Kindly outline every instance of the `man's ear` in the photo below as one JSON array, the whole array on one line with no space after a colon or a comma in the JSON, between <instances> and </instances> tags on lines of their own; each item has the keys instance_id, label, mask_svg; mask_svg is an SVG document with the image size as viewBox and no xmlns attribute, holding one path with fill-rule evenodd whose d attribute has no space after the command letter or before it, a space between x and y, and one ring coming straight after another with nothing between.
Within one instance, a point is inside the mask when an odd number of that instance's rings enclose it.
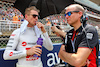
<instances>
[{"instance_id":1,"label":"man's ear","mask_svg":"<svg viewBox=\"0 0 100 67\"><path fill-rule=\"evenodd\" d=\"M79 12L80 18L83 16L83 12L81 11Z\"/></svg>"},{"instance_id":2,"label":"man's ear","mask_svg":"<svg viewBox=\"0 0 100 67\"><path fill-rule=\"evenodd\" d=\"M27 16L29 15L25 14L25 18L27 21Z\"/></svg>"},{"instance_id":3,"label":"man's ear","mask_svg":"<svg viewBox=\"0 0 100 67\"><path fill-rule=\"evenodd\" d=\"M83 20L83 16L84 14L82 12L82 11L79 12L80 18L81 24Z\"/></svg>"}]
</instances>

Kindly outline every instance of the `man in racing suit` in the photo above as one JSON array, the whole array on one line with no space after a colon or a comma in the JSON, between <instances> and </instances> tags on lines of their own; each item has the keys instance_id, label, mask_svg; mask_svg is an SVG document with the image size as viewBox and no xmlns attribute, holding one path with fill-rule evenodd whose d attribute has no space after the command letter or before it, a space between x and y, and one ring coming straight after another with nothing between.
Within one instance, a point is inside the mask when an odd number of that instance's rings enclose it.
<instances>
[{"instance_id":1,"label":"man in racing suit","mask_svg":"<svg viewBox=\"0 0 100 67\"><path fill-rule=\"evenodd\" d=\"M40 34L43 39L43 45L46 49L51 50L53 50L53 46L51 41L45 29L43 24L39 22L37 22L38 20L38 14L39 10L38 10L33 6L28 8L25 10L25 19L26 19L21 26L23 27L20 28L15 30L11 35L9 39L9 41L4 52L4 55L3 56L5 60L9 60L18 59L18 61L16 65L16 67L43 67L41 60L41 58L39 57L34 57L33 55L35 54L39 56L41 56L42 51L43 50L39 49L43 46L37 44L38 36L36 35ZM39 30L40 28L41 30L41 31ZM42 34L41 32L42 30ZM41 47L39 48L37 47ZM37 33L38 32L40 33Z\"/></svg>"},{"instance_id":2,"label":"man in racing suit","mask_svg":"<svg viewBox=\"0 0 100 67\"><path fill-rule=\"evenodd\" d=\"M81 5L75 4L73 4L67 7L65 13L67 14L65 15L68 23L69 24L73 27L75 28L72 29L66 34L62 32L56 28L54 27L52 30L56 32L57 32L64 37L65 37L65 44L61 46L58 56L63 60L68 63L68 67L97 67L96 62L96 58L99 56L96 56L96 52L98 52L98 35L97 31L92 25L86 24L86 22L81 23L81 19L84 13L84 9Z\"/></svg>"}]
</instances>

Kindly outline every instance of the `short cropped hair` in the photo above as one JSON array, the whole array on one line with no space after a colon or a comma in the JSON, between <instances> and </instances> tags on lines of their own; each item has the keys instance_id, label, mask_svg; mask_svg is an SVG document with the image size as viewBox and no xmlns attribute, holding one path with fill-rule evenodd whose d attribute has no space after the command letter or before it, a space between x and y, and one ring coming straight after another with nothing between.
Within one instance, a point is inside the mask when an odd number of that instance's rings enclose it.
<instances>
[{"instance_id":1,"label":"short cropped hair","mask_svg":"<svg viewBox=\"0 0 100 67\"><path fill-rule=\"evenodd\" d=\"M69 6L64 9L66 9L70 7L75 7L75 11L82 11L83 14L85 11L85 10L81 5L77 4L71 4L73 5L69 5Z\"/></svg>"},{"instance_id":2,"label":"short cropped hair","mask_svg":"<svg viewBox=\"0 0 100 67\"><path fill-rule=\"evenodd\" d=\"M31 10L34 10L38 12L39 14L40 11L34 6L32 6L25 9L25 14L29 14Z\"/></svg>"}]
</instances>

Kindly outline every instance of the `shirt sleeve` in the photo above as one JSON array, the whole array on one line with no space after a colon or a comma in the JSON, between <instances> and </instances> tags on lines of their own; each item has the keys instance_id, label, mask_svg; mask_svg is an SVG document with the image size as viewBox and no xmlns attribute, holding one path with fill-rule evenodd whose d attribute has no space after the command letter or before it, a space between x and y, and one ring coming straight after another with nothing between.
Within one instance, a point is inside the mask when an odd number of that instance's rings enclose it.
<instances>
[{"instance_id":1,"label":"shirt sleeve","mask_svg":"<svg viewBox=\"0 0 100 67\"><path fill-rule=\"evenodd\" d=\"M93 26L86 28L85 32L83 31L83 34L82 34L82 40L81 43L79 44L79 47L90 47L90 48L94 48L97 44L98 43L98 33L97 33L97 30ZM86 33L85 33L86 32Z\"/></svg>"},{"instance_id":2,"label":"shirt sleeve","mask_svg":"<svg viewBox=\"0 0 100 67\"><path fill-rule=\"evenodd\" d=\"M50 37L49 38L47 31L45 34L44 32L42 36L43 40L43 45L46 49L51 51L52 49L53 51L53 45L51 40Z\"/></svg>"},{"instance_id":3,"label":"shirt sleeve","mask_svg":"<svg viewBox=\"0 0 100 67\"><path fill-rule=\"evenodd\" d=\"M16 49L19 42L19 37L20 33L18 32L20 32L18 28L17 30L14 31L11 35L7 44L6 48L4 52L3 57L5 60L17 59L23 57L27 56L26 55L26 50L22 51L17 51Z\"/></svg>"}]
</instances>

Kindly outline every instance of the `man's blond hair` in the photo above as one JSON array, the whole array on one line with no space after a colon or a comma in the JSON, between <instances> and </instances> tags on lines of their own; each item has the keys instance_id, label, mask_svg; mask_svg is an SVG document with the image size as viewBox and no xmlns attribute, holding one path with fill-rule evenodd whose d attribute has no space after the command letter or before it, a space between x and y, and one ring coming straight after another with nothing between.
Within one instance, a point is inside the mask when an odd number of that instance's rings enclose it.
<instances>
[{"instance_id":1,"label":"man's blond hair","mask_svg":"<svg viewBox=\"0 0 100 67\"><path fill-rule=\"evenodd\" d=\"M75 7L75 11L82 11L83 14L85 10L84 9L81 5L77 4L73 4L71 5L70 5L64 9L66 9L71 7Z\"/></svg>"},{"instance_id":2,"label":"man's blond hair","mask_svg":"<svg viewBox=\"0 0 100 67\"><path fill-rule=\"evenodd\" d=\"M35 6L31 6L31 7L25 9L25 14L30 14L30 11L33 10L37 11L39 13L40 12Z\"/></svg>"}]
</instances>

